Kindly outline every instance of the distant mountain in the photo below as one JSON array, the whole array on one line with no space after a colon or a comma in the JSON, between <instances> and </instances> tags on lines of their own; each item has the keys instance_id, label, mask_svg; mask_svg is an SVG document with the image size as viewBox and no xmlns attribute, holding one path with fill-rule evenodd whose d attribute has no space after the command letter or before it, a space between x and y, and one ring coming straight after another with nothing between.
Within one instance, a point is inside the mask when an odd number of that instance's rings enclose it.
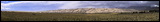
<instances>
[{"instance_id":1,"label":"distant mountain","mask_svg":"<svg viewBox=\"0 0 160 22\"><path fill-rule=\"evenodd\" d=\"M35 13L117 13L130 12L145 12L143 11L147 12L145 11L150 12L159 12L159 7L155 7L145 6L130 6L132 7L128 7L124 8L126 7L113 8L82 8L70 9L64 9L54 10L42 11L32 12ZM29 11L0 11L3 12L31 12Z\"/></svg>"},{"instance_id":2,"label":"distant mountain","mask_svg":"<svg viewBox=\"0 0 160 22\"><path fill-rule=\"evenodd\" d=\"M142 12L159 12L159 7L155 7L147 6L132 6L128 7L121 7L121 9L133 9L138 10Z\"/></svg>"},{"instance_id":3,"label":"distant mountain","mask_svg":"<svg viewBox=\"0 0 160 22\"><path fill-rule=\"evenodd\" d=\"M118 13L131 12L138 12L149 11L153 12L158 11L159 13L159 7L132 7L128 8L82 8L70 9L65 9L53 10L43 11L31 12L33 13ZM0 11L3 12L29 12L31 11Z\"/></svg>"},{"instance_id":4,"label":"distant mountain","mask_svg":"<svg viewBox=\"0 0 160 22\"><path fill-rule=\"evenodd\" d=\"M134 9L143 11L148 10L159 10L159 7L155 7L145 6L129 6L131 7L121 8L124 9Z\"/></svg>"},{"instance_id":5,"label":"distant mountain","mask_svg":"<svg viewBox=\"0 0 160 22\"><path fill-rule=\"evenodd\" d=\"M126 9L114 8L79 8L75 9L66 9L54 10L43 11L39 11L39 12L48 13L116 13L129 12L140 12L138 10L130 9Z\"/></svg>"}]
</instances>

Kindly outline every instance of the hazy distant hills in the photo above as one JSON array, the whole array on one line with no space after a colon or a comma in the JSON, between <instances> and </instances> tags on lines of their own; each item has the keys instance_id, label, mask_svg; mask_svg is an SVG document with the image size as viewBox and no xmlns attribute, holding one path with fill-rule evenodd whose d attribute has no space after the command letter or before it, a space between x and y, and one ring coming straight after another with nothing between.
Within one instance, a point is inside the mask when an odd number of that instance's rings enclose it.
<instances>
[{"instance_id":1,"label":"hazy distant hills","mask_svg":"<svg viewBox=\"0 0 160 22\"><path fill-rule=\"evenodd\" d=\"M118 13L131 12L136 12L149 11L158 11L159 13L159 7L140 7L136 6L136 8L134 5L133 7L123 8L82 8L70 9L64 9L54 10L42 11L38 11L33 13ZM28 11L0 11L3 12L30 12Z\"/></svg>"},{"instance_id":2,"label":"hazy distant hills","mask_svg":"<svg viewBox=\"0 0 160 22\"><path fill-rule=\"evenodd\" d=\"M41 12L54 13L116 13L129 12L140 12L138 10L130 9L125 9L113 8L79 8L75 9L65 9L55 10L43 11L39 11Z\"/></svg>"},{"instance_id":3,"label":"hazy distant hills","mask_svg":"<svg viewBox=\"0 0 160 22\"><path fill-rule=\"evenodd\" d=\"M131 7L121 8L124 9L132 9L144 11L145 10L159 10L159 7L155 7L145 6L129 6Z\"/></svg>"}]
</instances>

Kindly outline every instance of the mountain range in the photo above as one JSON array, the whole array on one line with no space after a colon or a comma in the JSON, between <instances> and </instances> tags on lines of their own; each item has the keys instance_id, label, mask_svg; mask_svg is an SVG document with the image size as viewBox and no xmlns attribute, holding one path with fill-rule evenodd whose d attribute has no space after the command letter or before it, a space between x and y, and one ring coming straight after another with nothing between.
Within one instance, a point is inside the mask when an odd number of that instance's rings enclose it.
<instances>
[{"instance_id":1,"label":"mountain range","mask_svg":"<svg viewBox=\"0 0 160 22\"><path fill-rule=\"evenodd\" d=\"M42 12L45 13L116 13L129 12L139 12L139 10L130 9L126 9L114 8L78 8L74 9L64 9L54 10L42 11L38 11L42 13Z\"/></svg>"},{"instance_id":2,"label":"mountain range","mask_svg":"<svg viewBox=\"0 0 160 22\"><path fill-rule=\"evenodd\" d=\"M65 9L53 10L41 11L37 11L33 13L118 13L131 12L136 12L149 11L158 11L159 13L159 7L149 7L143 6L145 7L141 6L130 6L132 7L122 8L82 8L70 9ZM3 12L31 12L29 11L0 11Z\"/></svg>"}]
</instances>

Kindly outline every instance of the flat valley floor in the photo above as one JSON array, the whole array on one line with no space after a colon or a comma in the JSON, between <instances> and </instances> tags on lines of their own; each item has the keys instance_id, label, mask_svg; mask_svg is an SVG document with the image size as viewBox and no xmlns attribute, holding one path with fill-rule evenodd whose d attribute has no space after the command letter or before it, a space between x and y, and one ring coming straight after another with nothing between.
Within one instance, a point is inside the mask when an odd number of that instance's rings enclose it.
<instances>
[{"instance_id":1,"label":"flat valley floor","mask_svg":"<svg viewBox=\"0 0 160 22\"><path fill-rule=\"evenodd\" d=\"M1 12L1 21L159 21L159 12L145 13L129 13L121 14L117 13L107 14L67 14L53 13L31 13L17 12Z\"/></svg>"}]
</instances>

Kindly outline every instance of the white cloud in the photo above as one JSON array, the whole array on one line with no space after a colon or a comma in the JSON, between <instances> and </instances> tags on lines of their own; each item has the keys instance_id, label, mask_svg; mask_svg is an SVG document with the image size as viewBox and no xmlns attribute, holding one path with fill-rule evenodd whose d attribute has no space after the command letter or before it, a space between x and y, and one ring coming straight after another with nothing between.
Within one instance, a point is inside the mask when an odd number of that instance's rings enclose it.
<instances>
[{"instance_id":1,"label":"white cloud","mask_svg":"<svg viewBox=\"0 0 160 22\"><path fill-rule=\"evenodd\" d=\"M8 10L12 8L10 8L11 6L9 5L20 4L18 3L29 2L27 1L22 1L24 2L20 1L22 2L17 2L7 3L3 4L5 3L1 3L1 9L4 10ZM9 1L4 1L7 2Z\"/></svg>"},{"instance_id":2,"label":"white cloud","mask_svg":"<svg viewBox=\"0 0 160 22\"><path fill-rule=\"evenodd\" d=\"M9 9L11 8L7 8L2 7L0 8L6 10Z\"/></svg>"},{"instance_id":3,"label":"white cloud","mask_svg":"<svg viewBox=\"0 0 160 22\"><path fill-rule=\"evenodd\" d=\"M20 8L21 7L21 8L30 8L30 9L34 9L35 8L35 9L38 9L41 10L41 9L47 9L47 8L58 8L59 9L85 8L85 7L80 7L80 6L86 6L86 8L96 8L96 7L126 7L126 6L130 6L130 3L131 5L136 5L136 4L144 4L147 3L147 1L108 1L107 3L106 1L96 1L98 3L90 2L90 1L85 1L84 4L82 4L83 2L81 3L80 1L19 1L19 2L11 2L11 3L7 3L7 4L1 3L1 9L13 9L11 8L12 6L13 8ZM65 5L59 6L59 7L55 7L55 4L64 4ZM93 7L87 6L87 5L94 5ZM44 8L44 7L47 7L47 8ZM121 3L120 5L119 3ZM101 6L99 6L100 4ZM125 3L123 4L123 3ZM97 5L95 6L95 5ZM129 5L128 4L129 4ZM56 5L57 6L57 5Z\"/></svg>"},{"instance_id":4,"label":"white cloud","mask_svg":"<svg viewBox=\"0 0 160 22\"><path fill-rule=\"evenodd\" d=\"M7 10L11 8L9 8L3 7L1 6L2 11L3 10Z\"/></svg>"},{"instance_id":5,"label":"white cloud","mask_svg":"<svg viewBox=\"0 0 160 22\"><path fill-rule=\"evenodd\" d=\"M7 1L0 1L3 2L9 2Z\"/></svg>"},{"instance_id":6,"label":"white cloud","mask_svg":"<svg viewBox=\"0 0 160 22\"><path fill-rule=\"evenodd\" d=\"M152 5L152 7L159 7L159 5Z\"/></svg>"},{"instance_id":7,"label":"white cloud","mask_svg":"<svg viewBox=\"0 0 160 22\"><path fill-rule=\"evenodd\" d=\"M1 9L6 10L11 9L9 8L4 7L7 6L3 3L1 3Z\"/></svg>"},{"instance_id":8,"label":"white cloud","mask_svg":"<svg viewBox=\"0 0 160 22\"><path fill-rule=\"evenodd\" d=\"M1 9L7 9L18 8L28 8L32 9L36 8L34 9L38 8L39 10L44 8L43 7L45 8L43 9L48 9L44 7L48 7L53 8L55 6L52 4L63 4L71 2L69 1L17 1L19 2L14 2L3 4L5 3L1 3ZM25 6L26 7L24 7L24 6Z\"/></svg>"},{"instance_id":9,"label":"white cloud","mask_svg":"<svg viewBox=\"0 0 160 22\"><path fill-rule=\"evenodd\" d=\"M79 2L81 1L72 1L68 3L67 3L64 5L58 8L61 9L67 9L78 8L79 5L80 7L80 3Z\"/></svg>"},{"instance_id":10,"label":"white cloud","mask_svg":"<svg viewBox=\"0 0 160 22\"><path fill-rule=\"evenodd\" d=\"M3 5L7 6L17 4L22 3L31 2L29 1L21 1L19 2L13 2L5 4Z\"/></svg>"},{"instance_id":11,"label":"white cloud","mask_svg":"<svg viewBox=\"0 0 160 22\"><path fill-rule=\"evenodd\" d=\"M65 4L63 3L67 1L20 1L18 2L13 2L5 4L4 5L8 6L18 4L26 4L24 3L29 4L27 3L32 4L40 4L38 5L43 4L47 4L45 5L50 4Z\"/></svg>"}]
</instances>

